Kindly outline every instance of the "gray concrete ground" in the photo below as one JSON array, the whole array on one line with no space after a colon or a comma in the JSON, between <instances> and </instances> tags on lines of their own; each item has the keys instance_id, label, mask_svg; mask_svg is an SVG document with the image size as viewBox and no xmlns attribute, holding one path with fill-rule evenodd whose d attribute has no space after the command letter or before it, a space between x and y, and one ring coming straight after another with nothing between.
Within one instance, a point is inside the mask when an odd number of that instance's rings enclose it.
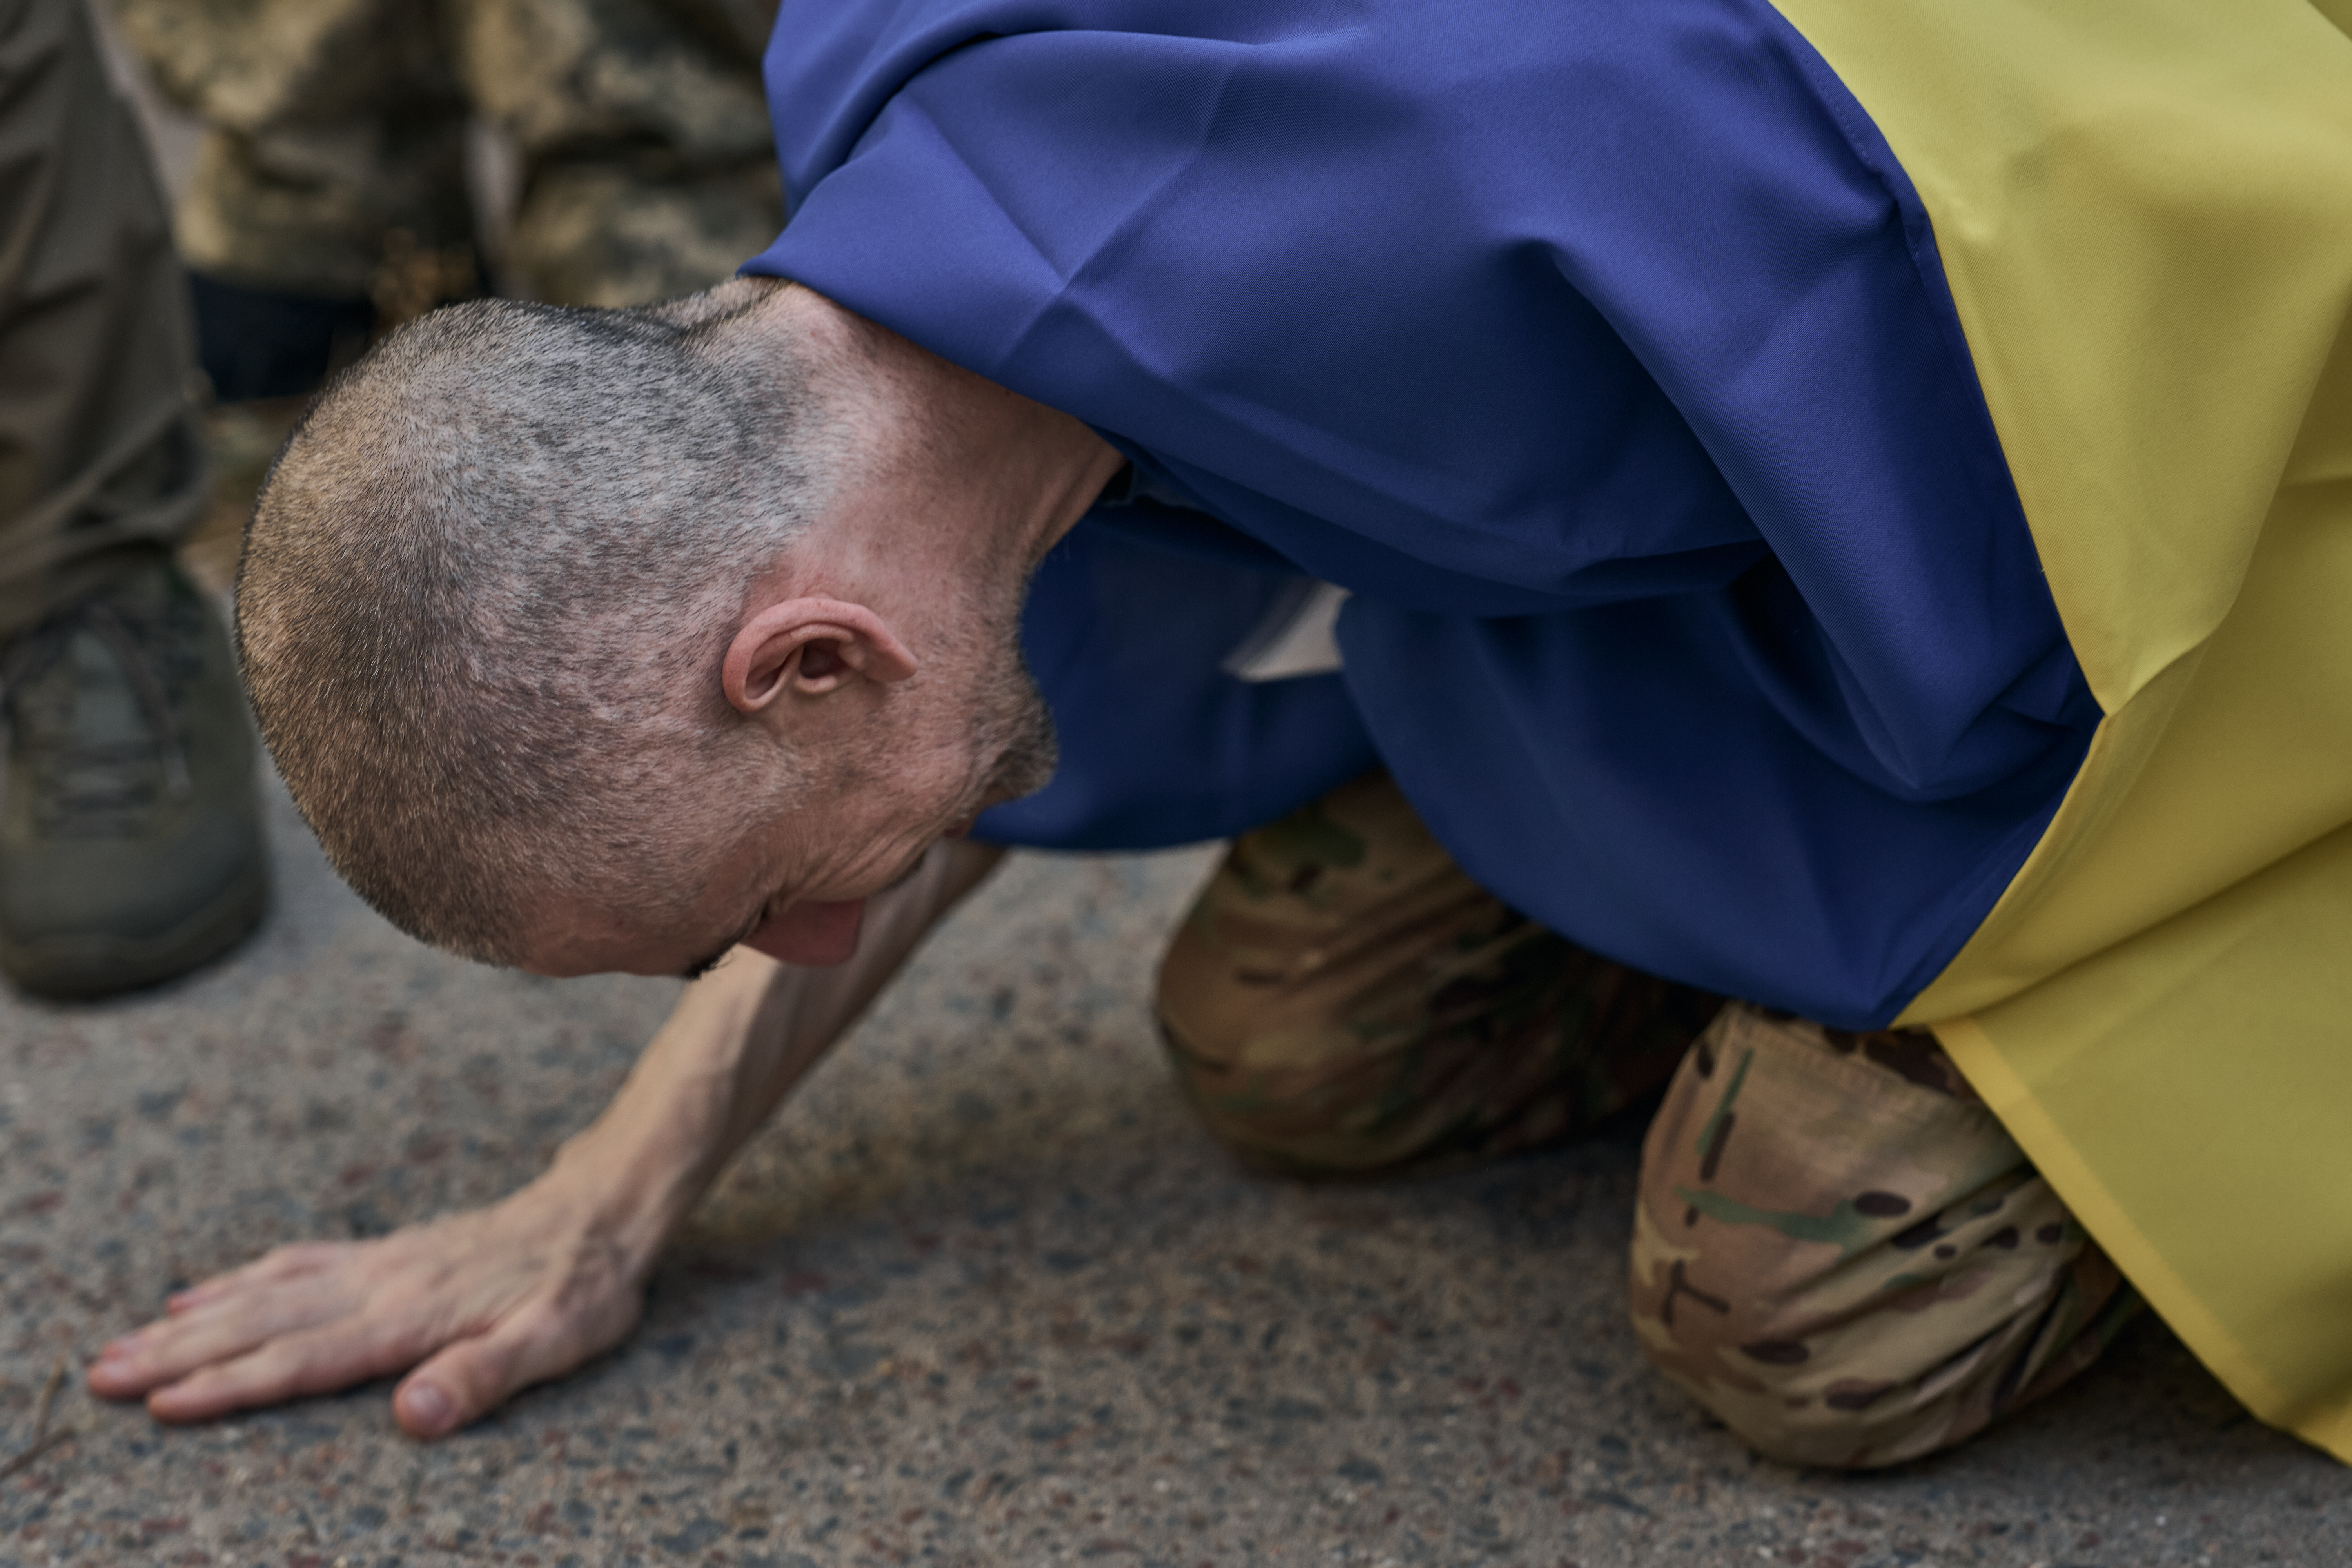
<instances>
[{"instance_id":1,"label":"gray concrete ground","mask_svg":"<svg viewBox=\"0 0 2352 1568\"><path fill-rule=\"evenodd\" d=\"M68 1388L56 1416L80 1435L0 1484L0 1564L734 1563L1496 1564L2318 1564L2352 1561L2352 1483L2331 1461L2251 1422L2158 1325L2134 1330L2090 1380L1956 1455L1859 1480L1760 1463L1643 1366L1620 1304L1635 1151L1631 1135L1447 1179L1319 1190L1244 1175L1195 1129L1164 1080L1144 1006L1158 938L1206 865L1195 855L1139 859L1018 858L969 907L724 1183L660 1271L646 1324L623 1351L443 1445L415 1445L391 1425L386 1384L201 1428L171 1430ZM427 954L342 891L282 799L274 805L280 902L260 940L224 969L150 996L85 1009L0 1001L0 1454L23 1441L48 1367L152 1314L166 1289L289 1237L367 1234L509 1189L600 1105L669 1002L669 982L539 982Z\"/></svg>"},{"instance_id":2,"label":"gray concrete ground","mask_svg":"<svg viewBox=\"0 0 2352 1568\"><path fill-rule=\"evenodd\" d=\"M2099 1565L2352 1563L2352 1476L2249 1419L2157 1323L2142 1322L2086 1382L1958 1453L1877 1478L1843 1478L1760 1463L1644 1367L1620 1305L1638 1132L1468 1175L1380 1186L1311 1189L1244 1175L1198 1132L1166 1086L1143 1005L1159 937L1207 864L1198 857L1016 860L967 909L727 1179L660 1272L645 1325L623 1351L443 1445L415 1445L391 1425L387 1384L202 1428L170 1430L66 1388L53 1421L79 1434L0 1483L0 1568L89 1565L771 1564L1471 1564ZM259 941L224 969L135 1001L65 1010L0 996L0 1458L25 1441L50 1367L153 1314L167 1289L297 1237L365 1235L510 1189L604 1101L676 986L625 979L551 984L436 958L396 935L339 887L283 799L274 802L279 905ZM194 131L142 91L167 177L184 173Z\"/></svg>"}]
</instances>

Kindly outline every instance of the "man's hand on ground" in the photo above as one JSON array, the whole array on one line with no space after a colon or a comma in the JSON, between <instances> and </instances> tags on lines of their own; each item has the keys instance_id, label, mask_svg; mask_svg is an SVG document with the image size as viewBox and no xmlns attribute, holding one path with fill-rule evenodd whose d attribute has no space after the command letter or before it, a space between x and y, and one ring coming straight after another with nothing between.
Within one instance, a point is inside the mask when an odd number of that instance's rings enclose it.
<instances>
[{"instance_id":1,"label":"man's hand on ground","mask_svg":"<svg viewBox=\"0 0 2352 1568\"><path fill-rule=\"evenodd\" d=\"M290 1245L172 1298L166 1318L109 1345L87 1374L93 1393L119 1399L144 1395L151 1413L165 1421L195 1421L406 1372L393 1403L399 1425L416 1437L438 1436L482 1416L523 1387L561 1375L616 1344L636 1322L642 1302L642 1268L585 1219L583 1206L559 1187L553 1173L499 1204L359 1243Z\"/></svg>"},{"instance_id":2,"label":"man's hand on ground","mask_svg":"<svg viewBox=\"0 0 2352 1568\"><path fill-rule=\"evenodd\" d=\"M105 1398L142 1397L159 1419L191 1422L406 1372L394 1403L398 1422L415 1436L439 1436L485 1415L522 1387L561 1375L619 1342L638 1319L644 1279L662 1245L729 1159L879 991L929 929L998 862L1002 850L960 839L936 845L911 879L868 901L856 954L834 968L796 969L744 948L683 992L677 1006L597 1122L563 1146L548 1173L501 1203L361 1243L292 1245L172 1298L166 1318L107 1346L87 1374L91 1391Z\"/></svg>"}]
</instances>

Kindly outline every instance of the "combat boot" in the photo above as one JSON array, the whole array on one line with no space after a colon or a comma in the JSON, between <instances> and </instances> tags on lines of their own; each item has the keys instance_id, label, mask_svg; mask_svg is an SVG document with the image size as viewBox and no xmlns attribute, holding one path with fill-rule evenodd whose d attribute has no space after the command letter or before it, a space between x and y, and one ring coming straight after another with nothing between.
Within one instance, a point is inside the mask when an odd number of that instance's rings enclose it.
<instances>
[{"instance_id":1,"label":"combat boot","mask_svg":"<svg viewBox=\"0 0 2352 1568\"><path fill-rule=\"evenodd\" d=\"M0 970L27 992L87 998L156 984L184 973L231 949L259 922L268 891L257 793L255 749L240 684L217 612L160 550L100 593L51 617L0 654L0 687L8 729L5 793L0 803Z\"/></svg>"}]
</instances>

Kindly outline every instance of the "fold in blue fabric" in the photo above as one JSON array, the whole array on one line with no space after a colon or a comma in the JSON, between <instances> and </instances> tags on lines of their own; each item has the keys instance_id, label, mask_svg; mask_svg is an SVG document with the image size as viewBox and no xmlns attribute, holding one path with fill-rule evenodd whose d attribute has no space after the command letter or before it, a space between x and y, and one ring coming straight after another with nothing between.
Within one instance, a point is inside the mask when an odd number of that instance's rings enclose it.
<instances>
[{"instance_id":1,"label":"fold in blue fabric","mask_svg":"<svg viewBox=\"0 0 2352 1568\"><path fill-rule=\"evenodd\" d=\"M1375 763L1388 767L1449 851L1486 887L1570 939L1660 974L1855 1028L1891 1019L1966 942L2042 833L2100 718L2051 602L1916 195L1865 111L1777 11L1745 0L786 0L767 64L793 219L749 270L795 279L951 361L1088 422L1128 454L1159 503L1099 508L1042 568L1024 623L1028 655L1065 738L1064 766L1048 789L982 820L1004 842L1138 847L1246 829ZM1346 586L1345 676L1249 686L1221 666L1291 574Z\"/></svg>"}]
</instances>

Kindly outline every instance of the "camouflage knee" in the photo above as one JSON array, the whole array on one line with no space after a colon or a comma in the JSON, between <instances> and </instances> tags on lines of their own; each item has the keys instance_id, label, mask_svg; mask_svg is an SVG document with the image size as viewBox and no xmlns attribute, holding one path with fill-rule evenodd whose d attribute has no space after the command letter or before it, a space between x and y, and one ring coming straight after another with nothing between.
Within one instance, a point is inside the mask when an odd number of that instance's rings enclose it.
<instances>
[{"instance_id":1,"label":"camouflage knee","mask_svg":"<svg viewBox=\"0 0 2352 1568\"><path fill-rule=\"evenodd\" d=\"M1855 1037L1733 1004L1693 1048L1670 1087L1645 1148L1633 1257L1632 1300L1636 1328L1652 1360L1764 1454L1792 1462L1852 1468L1895 1464L1955 1443L2062 1384L2092 1363L2138 1301L1928 1036L1912 1030Z\"/></svg>"},{"instance_id":2,"label":"camouflage knee","mask_svg":"<svg viewBox=\"0 0 2352 1568\"><path fill-rule=\"evenodd\" d=\"M1301 1174L1363 1174L1431 1160L1500 1153L1579 1132L1659 1085L1717 1002L1598 958L1535 926L1475 886L1434 842L1391 781L1374 774L1238 840L1174 939L1161 972L1158 1007L1178 1080L1213 1131L1252 1163Z\"/></svg>"}]
</instances>

